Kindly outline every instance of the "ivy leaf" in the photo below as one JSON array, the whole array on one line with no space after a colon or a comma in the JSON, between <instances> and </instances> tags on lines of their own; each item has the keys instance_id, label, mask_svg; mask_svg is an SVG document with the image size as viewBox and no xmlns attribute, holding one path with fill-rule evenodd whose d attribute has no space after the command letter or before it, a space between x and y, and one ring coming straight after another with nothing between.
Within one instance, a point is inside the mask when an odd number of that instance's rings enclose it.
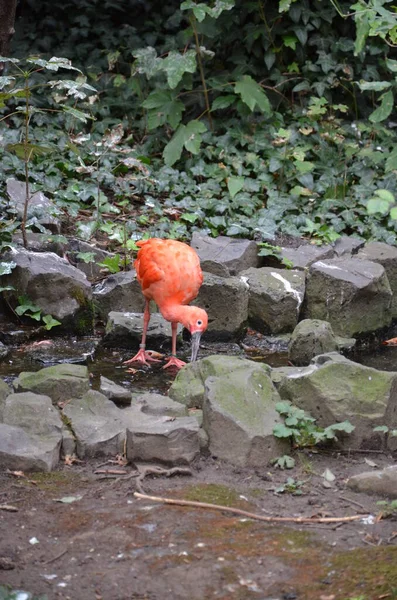
<instances>
[{"instance_id":1,"label":"ivy leaf","mask_svg":"<svg viewBox=\"0 0 397 600\"><path fill-rule=\"evenodd\" d=\"M243 177L229 177L227 181L227 185L231 198L233 199L236 194L243 189L244 185L245 178Z\"/></svg>"},{"instance_id":2,"label":"ivy leaf","mask_svg":"<svg viewBox=\"0 0 397 600\"><path fill-rule=\"evenodd\" d=\"M386 65L389 70L395 73L397 72L397 60L386 58Z\"/></svg>"},{"instance_id":3,"label":"ivy leaf","mask_svg":"<svg viewBox=\"0 0 397 600\"><path fill-rule=\"evenodd\" d=\"M200 147L202 139L201 134L206 131L206 126L201 122L197 120L192 120L186 125L185 134L186 138L184 142L185 149L194 154L198 154Z\"/></svg>"},{"instance_id":4,"label":"ivy leaf","mask_svg":"<svg viewBox=\"0 0 397 600\"><path fill-rule=\"evenodd\" d=\"M162 62L162 69L166 72L168 85L171 89L175 89L181 80L185 72L194 73L196 70L196 52L193 50L189 50L183 54L172 50Z\"/></svg>"},{"instance_id":5,"label":"ivy leaf","mask_svg":"<svg viewBox=\"0 0 397 600\"><path fill-rule=\"evenodd\" d=\"M191 10L198 21L201 22L204 20L207 14L207 6L203 3L198 4L191 0L183 2L180 6L180 10Z\"/></svg>"},{"instance_id":6,"label":"ivy leaf","mask_svg":"<svg viewBox=\"0 0 397 600\"><path fill-rule=\"evenodd\" d=\"M260 85L249 75L244 75L235 85L235 92L240 95L241 99L250 109L252 112L257 107L262 112L266 114L271 114L272 110L268 98Z\"/></svg>"},{"instance_id":7,"label":"ivy leaf","mask_svg":"<svg viewBox=\"0 0 397 600\"><path fill-rule=\"evenodd\" d=\"M15 77L9 76L4 76L0 77L0 89L2 89L7 85L8 85L13 81L15 80Z\"/></svg>"},{"instance_id":8,"label":"ivy leaf","mask_svg":"<svg viewBox=\"0 0 397 600\"><path fill-rule=\"evenodd\" d=\"M232 94L228 94L230 95L219 96L214 100L212 104L211 111L228 108L230 106L236 101L236 96Z\"/></svg>"},{"instance_id":9,"label":"ivy leaf","mask_svg":"<svg viewBox=\"0 0 397 600\"><path fill-rule=\"evenodd\" d=\"M73 70L82 73L78 68L74 67L69 59L61 57L53 57L47 61L45 59L35 56L31 56L26 59L26 63L30 63L55 72L62 68L69 70Z\"/></svg>"},{"instance_id":10,"label":"ivy leaf","mask_svg":"<svg viewBox=\"0 0 397 600\"><path fill-rule=\"evenodd\" d=\"M394 105L394 98L393 93L390 89L389 91L385 93L380 97L381 103L379 107L369 116L369 120L374 123L378 123L386 119L391 113L393 109Z\"/></svg>"},{"instance_id":11,"label":"ivy leaf","mask_svg":"<svg viewBox=\"0 0 397 600\"><path fill-rule=\"evenodd\" d=\"M287 35L283 36L283 45L286 47L288 47L294 50L296 49L296 45L297 41L298 41L296 37L291 35Z\"/></svg>"},{"instance_id":12,"label":"ivy leaf","mask_svg":"<svg viewBox=\"0 0 397 600\"><path fill-rule=\"evenodd\" d=\"M7 262L0 262L0 276L10 274L12 271L17 265L15 262L11 261Z\"/></svg>"},{"instance_id":13,"label":"ivy leaf","mask_svg":"<svg viewBox=\"0 0 397 600\"><path fill-rule=\"evenodd\" d=\"M157 53L154 47L148 46L148 47L135 50L132 54L136 59L135 63L135 67L137 72L146 75L148 79L149 79L159 72L162 68L162 60L157 57Z\"/></svg>"},{"instance_id":14,"label":"ivy leaf","mask_svg":"<svg viewBox=\"0 0 397 600\"><path fill-rule=\"evenodd\" d=\"M397 147L395 147L386 160L385 167L385 171L388 172L397 169Z\"/></svg>"},{"instance_id":15,"label":"ivy leaf","mask_svg":"<svg viewBox=\"0 0 397 600\"><path fill-rule=\"evenodd\" d=\"M382 91L391 87L391 82L383 81L375 81L371 82L361 81L358 84L362 92L363 91Z\"/></svg>"},{"instance_id":16,"label":"ivy leaf","mask_svg":"<svg viewBox=\"0 0 397 600\"><path fill-rule=\"evenodd\" d=\"M64 105L60 105L64 112L84 123L88 123L87 122L89 119L94 120L96 120L94 116L70 106Z\"/></svg>"},{"instance_id":17,"label":"ivy leaf","mask_svg":"<svg viewBox=\"0 0 397 600\"><path fill-rule=\"evenodd\" d=\"M363 6L359 2L351 6L351 10L355 10L356 34L356 38L354 48L354 53L356 57L363 49L369 33L370 32L370 28L368 12L365 10L363 10Z\"/></svg>"},{"instance_id":18,"label":"ivy leaf","mask_svg":"<svg viewBox=\"0 0 397 600\"><path fill-rule=\"evenodd\" d=\"M46 315L42 317L42 319L45 324L45 328L46 330L50 330L54 327L62 324L61 323L61 322L53 318L52 315Z\"/></svg>"},{"instance_id":19,"label":"ivy leaf","mask_svg":"<svg viewBox=\"0 0 397 600\"><path fill-rule=\"evenodd\" d=\"M173 129L176 129L182 118L182 114L185 109L183 102L177 98L175 96L172 92L164 90L160 91L153 91L143 103L143 107L149 109L150 111L148 115L148 127L151 130L163 125L167 122L170 124Z\"/></svg>"},{"instance_id":20,"label":"ivy leaf","mask_svg":"<svg viewBox=\"0 0 397 600\"><path fill-rule=\"evenodd\" d=\"M163 156L166 166L172 166L181 156L185 141L186 126L181 123L171 139L165 147L163 152Z\"/></svg>"}]
</instances>

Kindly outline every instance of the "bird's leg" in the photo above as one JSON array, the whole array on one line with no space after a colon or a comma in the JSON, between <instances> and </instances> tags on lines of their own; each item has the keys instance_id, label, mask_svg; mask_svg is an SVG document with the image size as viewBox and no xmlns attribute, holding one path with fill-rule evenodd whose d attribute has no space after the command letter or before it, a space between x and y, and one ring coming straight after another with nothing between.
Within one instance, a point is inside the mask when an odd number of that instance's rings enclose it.
<instances>
[{"instance_id":1,"label":"bird's leg","mask_svg":"<svg viewBox=\"0 0 397 600\"><path fill-rule=\"evenodd\" d=\"M177 332L177 328L178 324L175 322L171 322L172 332L172 347L171 356L167 363L164 365L163 369L171 367L176 367L178 370L187 364L183 361L179 360L176 356L176 346Z\"/></svg>"},{"instance_id":2,"label":"bird's leg","mask_svg":"<svg viewBox=\"0 0 397 600\"><path fill-rule=\"evenodd\" d=\"M151 362L160 362L159 360L152 358L149 352L146 352L146 339L147 329L149 324L150 318L150 313L149 300L146 299L144 312L143 319L143 330L141 342L139 351L135 356L128 360L122 363L127 365L134 363L148 364Z\"/></svg>"}]
</instances>

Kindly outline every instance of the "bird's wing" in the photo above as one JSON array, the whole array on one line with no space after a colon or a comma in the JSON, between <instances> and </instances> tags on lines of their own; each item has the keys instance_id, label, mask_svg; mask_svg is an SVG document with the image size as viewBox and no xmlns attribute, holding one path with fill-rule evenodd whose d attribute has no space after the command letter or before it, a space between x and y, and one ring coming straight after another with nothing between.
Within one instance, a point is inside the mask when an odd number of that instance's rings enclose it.
<instances>
[{"instance_id":1,"label":"bird's wing","mask_svg":"<svg viewBox=\"0 0 397 600\"><path fill-rule=\"evenodd\" d=\"M134 264L136 271L138 280L141 286L143 291L153 284L163 279L164 275L163 269L159 265L156 259L156 249L149 244L143 245L141 241L136 245L142 246L141 250L138 253L137 258Z\"/></svg>"}]
</instances>

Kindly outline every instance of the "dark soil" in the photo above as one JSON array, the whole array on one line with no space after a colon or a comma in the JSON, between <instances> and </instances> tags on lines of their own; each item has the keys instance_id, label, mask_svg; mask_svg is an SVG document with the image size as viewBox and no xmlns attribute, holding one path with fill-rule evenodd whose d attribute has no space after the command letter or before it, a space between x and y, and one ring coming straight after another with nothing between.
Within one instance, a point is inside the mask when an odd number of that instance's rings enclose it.
<instances>
[{"instance_id":1,"label":"dark soil","mask_svg":"<svg viewBox=\"0 0 397 600\"><path fill-rule=\"evenodd\" d=\"M69 465L52 474L36 474L20 477L4 472L0 474L0 505L13 505L19 512L0 511L0 584L53 599L88 600L203 600L214 598L225 600L257 599L262 600L369 600L397 598L397 521L390 518L369 524L365 520L334 524L292 524L267 523L208 509L172 506L135 498L136 478L125 480L95 473L99 463ZM377 468L365 462L369 459L380 468L393 463L393 457L378 453L350 455L302 452L296 455L296 467L289 472L266 466L261 470L237 469L213 459L201 459L193 468L193 476L146 477L142 484L147 494L233 506L267 516L317 516L378 515L378 497L355 493L346 487L346 479L352 474ZM335 476L335 481L327 487L322 476L327 467ZM285 484L289 476L294 480L290 491L275 493L275 489ZM67 503L56 501L68 496L75 501ZM294 486L302 495L292 494ZM105 468L121 468L106 463ZM129 473L134 470L129 466L124 469Z\"/></svg>"}]
</instances>

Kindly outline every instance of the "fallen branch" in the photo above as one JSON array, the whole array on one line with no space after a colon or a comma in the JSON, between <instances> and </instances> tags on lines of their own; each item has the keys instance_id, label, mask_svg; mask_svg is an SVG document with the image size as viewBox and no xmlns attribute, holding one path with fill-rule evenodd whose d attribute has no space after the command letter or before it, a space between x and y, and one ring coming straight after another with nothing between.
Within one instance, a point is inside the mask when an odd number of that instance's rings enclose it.
<instances>
[{"instance_id":1,"label":"fallen branch","mask_svg":"<svg viewBox=\"0 0 397 600\"><path fill-rule=\"evenodd\" d=\"M253 519L268 522L281 522L304 523L328 523L349 522L363 519L367 515L353 515L345 517L279 517L263 516L240 509L221 505L196 501L181 500L162 497L151 496L137 492L133 495L138 498L166 504L181 506L187 506L199 508L206 508L236 514Z\"/></svg>"},{"instance_id":2,"label":"fallen branch","mask_svg":"<svg viewBox=\"0 0 397 600\"><path fill-rule=\"evenodd\" d=\"M10 512L18 512L18 508L14 506L3 504L0 505L0 510L2 510Z\"/></svg>"},{"instance_id":3,"label":"fallen branch","mask_svg":"<svg viewBox=\"0 0 397 600\"><path fill-rule=\"evenodd\" d=\"M183 475L192 475L191 469L187 467L173 467L168 469L158 466L142 466L138 465L138 469L136 483L136 487L144 496L144 491L142 487L143 481L147 475L153 475L170 477L170 476L178 474Z\"/></svg>"}]
</instances>

